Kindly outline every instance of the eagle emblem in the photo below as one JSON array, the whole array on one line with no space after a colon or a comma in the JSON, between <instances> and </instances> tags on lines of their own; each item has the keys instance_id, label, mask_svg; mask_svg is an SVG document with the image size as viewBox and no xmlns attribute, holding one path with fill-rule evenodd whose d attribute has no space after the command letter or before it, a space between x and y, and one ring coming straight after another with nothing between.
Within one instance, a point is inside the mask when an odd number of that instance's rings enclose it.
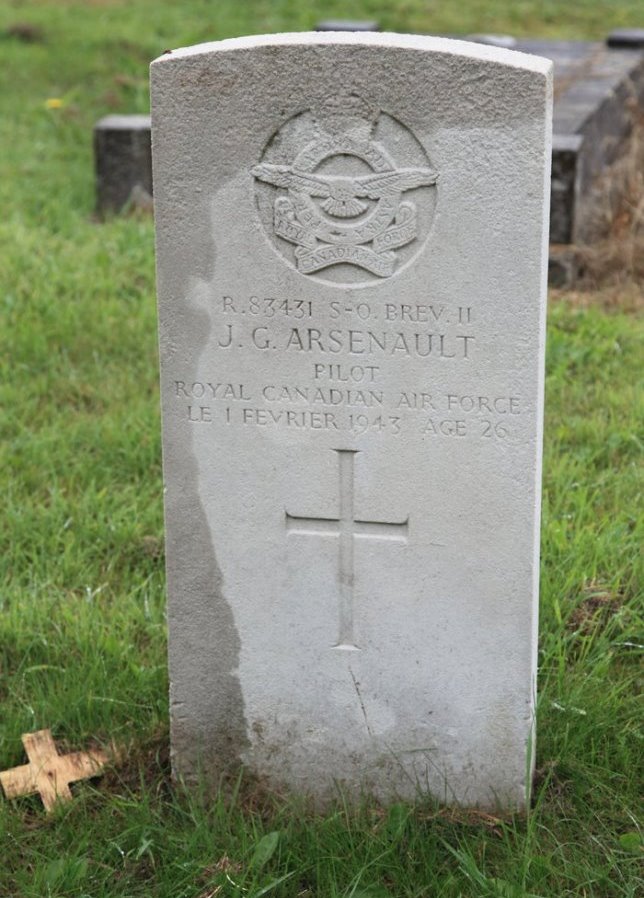
<instances>
[{"instance_id":1,"label":"eagle emblem","mask_svg":"<svg viewBox=\"0 0 644 898\"><path fill-rule=\"evenodd\" d=\"M388 194L393 196L404 191L422 186L430 186L436 183L436 173L428 170L404 169L383 174L376 174L359 177L325 176L299 172L288 166L263 163L256 166L252 171L256 178L279 187L306 192L309 196L325 198L320 207L332 217L349 218L355 217L365 212L368 206L360 199L366 197L375 201Z\"/></svg>"},{"instance_id":2,"label":"eagle emblem","mask_svg":"<svg viewBox=\"0 0 644 898\"><path fill-rule=\"evenodd\" d=\"M418 212L414 197L436 189L439 174L428 165L419 164L427 161L425 153L414 138L398 139L416 164L398 165L378 138L378 123L384 119L382 131L385 136L401 125L383 114L373 113L360 98L351 97L346 109L337 100L332 109L302 114L291 121L285 135L278 133L261 161L250 170L255 182L272 188L271 200L262 194L265 217L271 205L273 235L291 246L297 271L308 275L336 266L351 266L379 278L387 278L396 272L398 260L397 251L413 243L418 238Z\"/></svg>"}]
</instances>

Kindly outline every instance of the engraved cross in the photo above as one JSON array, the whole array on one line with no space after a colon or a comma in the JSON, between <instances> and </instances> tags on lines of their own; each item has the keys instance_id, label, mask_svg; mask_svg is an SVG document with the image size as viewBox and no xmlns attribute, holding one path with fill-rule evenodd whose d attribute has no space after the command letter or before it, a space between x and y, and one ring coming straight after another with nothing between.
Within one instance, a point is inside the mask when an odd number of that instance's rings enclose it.
<instances>
[{"instance_id":1,"label":"engraved cross","mask_svg":"<svg viewBox=\"0 0 644 898\"><path fill-rule=\"evenodd\" d=\"M355 450L333 450L338 454L339 478L339 516L335 518L312 517L291 514L286 510L286 525L290 534L339 537L339 633L338 642L333 648L349 650L357 650L354 639L354 538L378 539L388 541L407 542L408 518L400 522L382 521L369 521L356 518L354 508L354 466Z\"/></svg>"}]
</instances>

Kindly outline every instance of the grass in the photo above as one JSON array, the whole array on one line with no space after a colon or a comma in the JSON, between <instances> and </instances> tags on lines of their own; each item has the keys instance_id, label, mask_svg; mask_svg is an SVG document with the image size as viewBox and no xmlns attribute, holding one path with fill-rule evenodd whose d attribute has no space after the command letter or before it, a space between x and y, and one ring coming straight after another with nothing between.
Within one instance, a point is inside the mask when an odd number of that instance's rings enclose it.
<instances>
[{"instance_id":1,"label":"grass","mask_svg":"<svg viewBox=\"0 0 644 898\"><path fill-rule=\"evenodd\" d=\"M635 2L611 2L431 3L293 3L46 2L5 2L0 6L1 202L0 451L4 507L0 522L0 770L23 762L20 733L50 726L62 749L82 748L95 740L125 746L125 760L100 781L76 785L74 802L46 819L36 798L0 803L0 897L5 898L256 898L260 896L341 898L635 898L642 887L638 800L641 790L642 737L636 707L641 655L641 440L641 284L553 298L549 322L537 776L533 806L526 818L504 819L432 806L346 809L340 801L327 816L315 818L291 800L268 796L254 783L240 780L212 803L184 793L168 777L163 553L152 224L145 216L116 217L101 225L93 220L91 124L108 111L147 111L147 61L167 47L245 32L307 27L325 15L372 16L399 30L493 31L595 38L620 25L637 24Z\"/></svg>"}]
</instances>

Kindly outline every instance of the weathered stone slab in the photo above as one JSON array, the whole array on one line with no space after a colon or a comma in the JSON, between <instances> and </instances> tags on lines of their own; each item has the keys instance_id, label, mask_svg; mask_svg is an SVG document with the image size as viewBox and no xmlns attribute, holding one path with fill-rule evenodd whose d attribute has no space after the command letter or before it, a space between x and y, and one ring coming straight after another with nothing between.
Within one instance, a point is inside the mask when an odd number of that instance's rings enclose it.
<instances>
[{"instance_id":1,"label":"weathered stone slab","mask_svg":"<svg viewBox=\"0 0 644 898\"><path fill-rule=\"evenodd\" d=\"M551 65L543 59L459 41L397 35L315 34L243 38L174 51L152 64L153 140L164 445L173 763L178 776L213 780L242 762L269 786L289 788L324 802L341 786L351 797L366 789L386 801L426 794L467 805L522 807L527 796L534 728L545 288L550 155Z\"/></svg>"},{"instance_id":2,"label":"weathered stone slab","mask_svg":"<svg viewBox=\"0 0 644 898\"><path fill-rule=\"evenodd\" d=\"M607 39L607 46L617 48L629 48L644 49L644 28L625 28L623 29L616 29L610 33Z\"/></svg>"},{"instance_id":3,"label":"weathered stone slab","mask_svg":"<svg viewBox=\"0 0 644 898\"><path fill-rule=\"evenodd\" d=\"M150 135L150 117L143 115L109 115L98 121L94 128L94 148L97 194L97 210L100 214L120 211L130 202L140 205L146 203L151 206L152 182Z\"/></svg>"},{"instance_id":4,"label":"weathered stone slab","mask_svg":"<svg viewBox=\"0 0 644 898\"><path fill-rule=\"evenodd\" d=\"M380 26L376 21L368 20L345 20L326 20L319 22L316 26L316 31L331 31L335 32L339 31L352 32L376 32L380 31Z\"/></svg>"},{"instance_id":5,"label":"weathered stone slab","mask_svg":"<svg viewBox=\"0 0 644 898\"><path fill-rule=\"evenodd\" d=\"M644 54L642 50L641 31L624 29L612 32L605 42L563 41L517 38L507 35L469 35L468 39L546 57L554 62L553 170L550 227L550 240L552 244L591 243L606 236L611 217L605 214L604 187L598 183L600 178L627 151L630 135L644 103ZM554 283L560 284L560 254L558 250L551 258L551 271L557 273Z\"/></svg>"},{"instance_id":6,"label":"weathered stone slab","mask_svg":"<svg viewBox=\"0 0 644 898\"><path fill-rule=\"evenodd\" d=\"M625 150L637 113L644 102L644 54L633 42L628 49L616 49L614 43L517 39L515 49L549 58L554 62L553 171L551 206L550 239L552 243L591 243L603 235L598 229L598 195L594 188L599 178Z\"/></svg>"},{"instance_id":7,"label":"weathered stone slab","mask_svg":"<svg viewBox=\"0 0 644 898\"><path fill-rule=\"evenodd\" d=\"M571 242L575 209L578 202L578 164L584 141L582 135L561 135L554 133L553 138L551 181L550 242L554 244L567 244Z\"/></svg>"}]
</instances>

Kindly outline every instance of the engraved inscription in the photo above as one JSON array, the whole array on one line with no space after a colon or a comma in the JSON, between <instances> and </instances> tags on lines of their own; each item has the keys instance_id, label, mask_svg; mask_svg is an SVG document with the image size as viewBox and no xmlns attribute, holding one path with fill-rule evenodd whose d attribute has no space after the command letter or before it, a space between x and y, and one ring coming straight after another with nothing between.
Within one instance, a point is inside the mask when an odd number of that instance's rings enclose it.
<instances>
[{"instance_id":1,"label":"engraved inscription","mask_svg":"<svg viewBox=\"0 0 644 898\"><path fill-rule=\"evenodd\" d=\"M286 511L286 530L291 534L338 537L339 624L339 635L335 649L346 650L359 650L354 638L354 538L363 538L407 542L409 519L400 522L370 521L356 518L354 508L354 459L357 452L352 450L334 450L338 456L339 480L339 513L337 518L325 518L313 516L294 515Z\"/></svg>"},{"instance_id":2,"label":"engraved inscription","mask_svg":"<svg viewBox=\"0 0 644 898\"><path fill-rule=\"evenodd\" d=\"M286 122L269 143L260 162L252 168L261 218L277 250L294 264L299 273L311 275L324 271L326 280L356 283L356 268L360 277L389 278L402 266L399 251L426 235L431 223L438 175L429 165L425 151L407 128L391 117L370 107L361 97L351 94L331 100ZM335 277L328 270L340 268Z\"/></svg>"},{"instance_id":3,"label":"engraved inscription","mask_svg":"<svg viewBox=\"0 0 644 898\"><path fill-rule=\"evenodd\" d=\"M201 375L203 380L187 381L178 370L172 386L173 401L183 407L180 415L193 426L231 427L241 429L306 431L354 437L373 436L409 437L415 434L429 447L437 440L476 441L485 446L517 443L525 432L525 402L510 389L479 384L469 378L469 369L487 355L489 337L481 332L477 311L472 305L456 305L443 296L407 304L390 295L378 302L349 295L319 307L312 300L286 295L267 295L260 291L245 294L229 292L216 297L217 317L209 335L216 363ZM263 359L242 374L234 361L240 349ZM404 379L390 377L394 366ZM468 389L458 385L464 373ZM412 376L410 366L419 361L420 365Z\"/></svg>"}]
</instances>

